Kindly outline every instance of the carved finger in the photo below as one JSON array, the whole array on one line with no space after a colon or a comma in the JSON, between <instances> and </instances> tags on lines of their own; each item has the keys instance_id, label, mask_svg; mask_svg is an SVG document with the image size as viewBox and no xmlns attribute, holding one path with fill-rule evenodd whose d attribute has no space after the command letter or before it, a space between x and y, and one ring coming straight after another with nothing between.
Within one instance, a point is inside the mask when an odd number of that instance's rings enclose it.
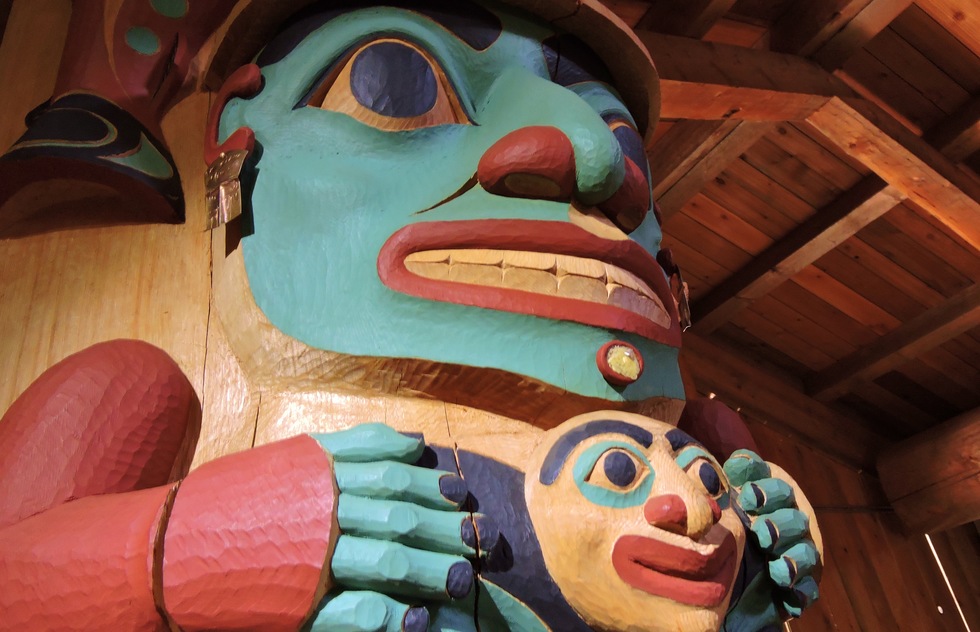
<instances>
[{"instance_id":1,"label":"carved finger","mask_svg":"<svg viewBox=\"0 0 980 632\"><path fill-rule=\"evenodd\" d=\"M783 607L790 616L795 617L799 617L805 609L812 605L819 597L819 591L817 583L812 577L804 576L794 585L788 597L783 603Z\"/></svg>"},{"instance_id":2,"label":"carved finger","mask_svg":"<svg viewBox=\"0 0 980 632\"><path fill-rule=\"evenodd\" d=\"M802 541L786 550L779 558L769 562L770 576L774 583L784 588L794 587L805 577L809 577L819 564L819 555L813 544L808 541Z\"/></svg>"},{"instance_id":3,"label":"carved finger","mask_svg":"<svg viewBox=\"0 0 980 632\"><path fill-rule=\"evenodd\" d=\"M336 462L364 462L388 459L403 462L413 462L418 459L424 448L424 441L420 438L407 436L386 425L378 423L360 424L347 430L328 433L317 433L311 434L333 457Z\"/></svg>"},{"instance_id":4,"label":"carved finger","mask_svg":"<svg viewBox=\"0 0 980 632\"><path fill-rule=\"evenodd\" d=\"M473 570L471 564L463 558L446 554L414 549L398 543L343 535L338 540L331 564L331 569L337 582L346 586L418 598L437 599L456 599L464 597L470 592L473 582Z\"/></svg>"},{"instance_id":5,"label":"carved finger","mask_svg":"<svg viewBox=\"0 0 980 632\"><path fill-rule=\"evenodd\" d=\"M747 482L770 477L770 469L767 463L758 455L751 450L736 450L725 463L723 467L731 484L736 487L741 487Z\"/></svg>"},{"instance_id":6,"label":"carved finger","mask_svg":"<svg viewBox=\"0 0 980 632\"><path fill-rule=\"evenodd\" d=\"M472 517L469 513L447 512L424 508L414 504L396 501L379 500L354 496L345 493L340 495L338 507L338 520L342 532L354 536L394 541L419 549L458 555L473 555L477 553L477 529L480 534L482 547L488 551L495 542L488 542L491 536L496 540L497 531L482 513ZM475 528L474 517L477 523Z\"/></svg>"},{"instance_id":7,"label":"carved finger","mask_svg":"<svg viewBox=\"0 0 980 632\"><path fill-rule=\"evenodd\" d=\"M796 543L808 533L809 527L809 517L799 510L792 508L783 508L761 516L753 522L751 529L758 546L769 553L780 552Z\"/></svg>"},{"instance_id":8,"label":"carved finger","mask_svg":"<svg viewBox=\"0 0 980 632\"><path fill-rule=\"evenodd\" d=\"M426 632L429 622L429 615L425 608L408 606L385 595L368 591L346 591L333 595L329 595L321 602L320 609L312 623L310 632L336 632L340 630L351 632Z\"/></svg>"},{"instance_id":9,"label":"carved finger","mask_svg":"<svg viewBox=\"0 0 980 632\"><path fill-rule=\"evenodd\" d=\"M770 513L778 509L794 507L795 503L793 488L783 480L771 478L757 480L746 484L739 493L738 502L742 509L751 514L758 515Z\"/></svg>"},{"instance_id":10,"label":"carved finger","mask_svg":"<svg viewBox=\"0 0 980 632\"><path fill-rule=\"evenodd\" d=\"M340 491L347 494L378 499L407 501L435 509L449 511L456 511L466 499L467 489L463 480L456 474L409 465L392 461L380 461L368 463L335 463L335 475Z\"/></svg>"}]
</instances>

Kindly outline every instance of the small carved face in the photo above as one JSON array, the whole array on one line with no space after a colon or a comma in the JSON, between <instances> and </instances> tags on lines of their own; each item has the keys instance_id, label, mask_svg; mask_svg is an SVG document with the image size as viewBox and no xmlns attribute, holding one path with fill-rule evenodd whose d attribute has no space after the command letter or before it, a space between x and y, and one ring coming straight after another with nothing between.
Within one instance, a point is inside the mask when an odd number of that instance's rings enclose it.
<instances>
[{"instance_id":1,"label":"small carved face","mask_svg":"<svg viewBox=\"0 0 980 632\"><path fill-rule=\"evenodd\" d=\"M717 630L723 621L746 538L741 521L730 504L728 482L718 462L687 435L666 424L641 416L606 411L576 417L548 433L537 449L526 482L528 507L548 569L573 609L594 629L626 631Z\"/></svg>"},{"instance_id":2,"label":"small carved face","mask_svg":"<svg viewBox=\"0 0 980 632\"><path fill-rule=\"evenodd\" d=\"M253 128L260 150L250 196L253 232L241 240L248 281L257 304L276 328L312 347L359 356L422 359L531 377L565 392L617 401L684 397L675 358L679 336L674 305L655 257L661 234L652 206L644 144L624 103L583 46L515 10L460 2L394 2L345 11L331 10L295 21L258 58L265 86L254 98L231 100L221 118L222 137L243 126ZM610 387L596 367L596 350L620 338L642 352L648 370L626 389Z\"/></svg>"}]
</instances>

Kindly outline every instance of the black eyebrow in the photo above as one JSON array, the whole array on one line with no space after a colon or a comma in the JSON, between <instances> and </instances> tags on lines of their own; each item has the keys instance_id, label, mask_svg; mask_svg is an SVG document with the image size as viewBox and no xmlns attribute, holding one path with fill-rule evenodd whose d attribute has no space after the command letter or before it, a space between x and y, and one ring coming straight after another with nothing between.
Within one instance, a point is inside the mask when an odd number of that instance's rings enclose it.
<instances>
[{"instance_id":1,"label":"black eyebrow","mask_svg":"<svg viewBox=\"0 0 980 632\"><path fill-rule=\"evenodd\" d=\"M550 485L557 479L568 456L575 447L585 439L600 434L615 433L624 435L648 449L652 443L653 437L651 432L629 423L616 420L595 420L573 429L559 438L546 455L539 474L539 481L545 485Z\"/></svg>"}]
</instances>

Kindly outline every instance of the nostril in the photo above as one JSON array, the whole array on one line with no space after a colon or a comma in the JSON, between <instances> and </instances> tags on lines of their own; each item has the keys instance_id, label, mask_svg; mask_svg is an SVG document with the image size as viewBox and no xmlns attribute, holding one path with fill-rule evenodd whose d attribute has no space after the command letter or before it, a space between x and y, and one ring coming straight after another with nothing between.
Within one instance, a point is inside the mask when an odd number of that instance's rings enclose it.
<instances>
[{"instance_id":1,"label":"nostril","mask_svg":"<svg viewBox=\"0 0 980 632\"><path fill-rule=\"evenodd\" d=\"M645 173L628 157L625 161L625 176L622 185L609 199L599 205L600 210L615 224L626 233L630 233L638 227L642 222L650 208L650 193Z\"/></svg>"},{"instance_id":2,"label":"nostril","mask_svg":"<svg viewBox=\"0 0 980 632\"><path fill-rule=\"evenodd\" d=\"M530 126L513 131L500 139L485 152L478 165L477 174L481 186L490 193L510 197L522 197L561 200L570 200L575 190L575 172L574 149L570 140L560 129L548 126Z\"/></svg>"},{"instance_id":3,"label":"nostril","mask_svg":"<svg viewBox=\"0 0 980 632\"><path fill-rule=\"evenodd\" d=\"M651 525L671 532L684 535L687 531L687 508L682 498L675 494L666 494L649 498L644 506L644 516Z\"/></svg>"}]
</instances>

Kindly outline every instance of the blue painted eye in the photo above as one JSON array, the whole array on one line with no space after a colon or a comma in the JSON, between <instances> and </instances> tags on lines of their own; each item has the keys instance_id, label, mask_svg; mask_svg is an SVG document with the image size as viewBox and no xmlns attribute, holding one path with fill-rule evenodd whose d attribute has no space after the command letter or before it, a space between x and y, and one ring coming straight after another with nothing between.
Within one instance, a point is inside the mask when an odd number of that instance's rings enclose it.
<instances>
[{"instance_id":1,"label":"blue painted eye","mask_svg":"<svg viewBox=\"0 0 980 632\"><path fill-rule=\"evenodd\" d=\"M423 115L435 105L438 94L438 85L432 66L417 50L400 42L382 41L364 48L354 58L350 74L350 84L351 92L359 104L384 116L405 118Z\"/></svg>"},{"instance_id":2,"label":"blue painted eye","mask_svg":"<svg viewBox=\"0 0 980 632\"><path fill-rule=\"evenodd\" d=\"M721 480L715 468L709 463L703 461L699 468L698 473L702 483L709 494L713 496L717 494L721 488Z\"/></svg>"},{"instance_id":3,"label":"blue painted eye","mask_svg":"<svg viewBox=\"0 0 980 632\"><path fill-rule=\"evenodd\" d=\"M617 486L625 488L634 482L637 472L636 465L633 458L624 452L616 451L607 454L603 461L603 468L606 478L612 483Z\"/></svg>"},{"instance_id":4,"label":"blue painted eye","mask_svg":"<svg viewBox=\"0 0 980 632\"><path fill-rule=\"evenodd\" d=\"M327 70L297 105L319 108L348 115L364 124L386 131L402 131L447 124L469 123L458 96L442 67L430 53L416 43L394 38L387 38L367 42L353 49Z\"/></svg>"}]
</instances>

